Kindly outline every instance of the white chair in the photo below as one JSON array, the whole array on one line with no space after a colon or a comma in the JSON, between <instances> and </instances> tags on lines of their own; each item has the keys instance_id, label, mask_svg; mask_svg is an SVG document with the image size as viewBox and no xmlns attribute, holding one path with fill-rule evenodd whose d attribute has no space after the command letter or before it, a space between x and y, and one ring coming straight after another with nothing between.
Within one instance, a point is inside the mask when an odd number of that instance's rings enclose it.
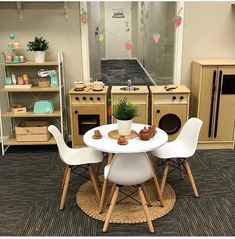
<instances>
[{"instance_id":1,"label":"white chair","mask_svg":"<svg viewBox=\"0 0 235 239\"><path fill-rule=\"evenodd\" d=\"M98 187L98 181L99 181L95 171L92 166L91 164L99 163L103 161L103 156L101 152L92 149L87 147L83 148L69 148L66 144L59 130L54 125L50 125L48 128L49 132L51 132L55 139L57 143L59 154L62 161L67 165L64 174L62 185L62 190L63 188L60 205L60 209L61 211L64 207L70 179L73 168L76 166L87 164L89 169L90 176L95 189L95 191L99 200L100 200L100 193Z\"/></svg>"},{"instance_id":2,"label":"white chair","mask_svg":"<svg viewBox=\"0 0 235 239\"><path fill-rule=\"evenodd\" d=\"M196 118L190 118L184 125L180 133L177 138L173 141L165 144L161 147L154 150L151 153L158 158L162 159L166 159L165 165L163 173L162 181L160 190L162 194L166 180L170 164L175 167L174 165L177 164L177 168L179 168L181 178L183 178L183 168L185 168L187 173L194 192L195 197L199 197L197 189L187 158L191 157L195 152L201 127L203 123L200 119ZM176 162L173 160L175 159L179 160Z\"/></svg>"},{"instance_id":3,"label":"white chair","mask_svg":"<svg viewBox=\"0 0 235 239\"><path fill-rule=\"evenodd\" d=\"M103 232L107 231L112 212L116 203L120 186L125 186L138 185L139 194L146 218L150 232L154 233L154 230L147 206L147 201L150 207L151 204L146 189L143 183L147 181L153 177L153 172L148 157L146 153L138 153L128 154L124 153L122 154L120 153L115 155L110 165L105 166L104 173L104 178L114 183L111 192L111 197L112 197L110 206L104 223Z\"/></svg>"}]
</instances>

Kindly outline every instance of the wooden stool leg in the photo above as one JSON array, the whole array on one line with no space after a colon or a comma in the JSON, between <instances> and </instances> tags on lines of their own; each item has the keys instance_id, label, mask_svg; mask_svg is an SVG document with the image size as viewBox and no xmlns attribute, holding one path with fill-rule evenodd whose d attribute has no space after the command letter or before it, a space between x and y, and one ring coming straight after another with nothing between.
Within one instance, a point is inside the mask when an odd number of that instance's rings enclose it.
<instances>
[{"instance_id":1,"label":"wooden stool leg","mask_svg":"<svg viewBox=\"0 0 235 239\"><path fill-rule=\"evenodd\" d=\"M183 167L182 163L180 159L177 159L178 163L179 171L179 176L182 181L184 178L183 171Z\"/></svg>"},{"instance_id":2,"label":"wooden stool leg","mask_svg":"<svg viewBox=\"0 0 235 239\"><path fill-rule=\"evenodd\" d=\"M153 165L152 161L149 157L149 162L150 162L153 174L153 178L152 178L154 182L155 187L157 194L157 201L159 198L160 204L163 208L164 205L161 193L160 188L156 175ZM157 166L156 167L157 169Z\"/></svg>"},{"instance_id":3,"label":"wooden stool leg","mask_svg":"<svg viewBox=\"0 0 235 239\"><path fill-rule=\"evenodd\" d=\"M111 202L107 215L105 221L103 228L103 232L106 232L108 228L110 219L115 205L117 200L119 189L120 188L116 186Z\"/></svg>"},{"instance_id":4,"label":"wooden stool leg","mask_svg":"<svg viewBox=\"0 0 235 239\"><path fill-rule=\"evenodd\" d=\"M62 193L60 206L60 210L63 210L64 209L65 201L67 194L69 184L71 175L71 167L69 166L67 170L66 177L65 176L65 181Z\"/></svg>"},{"instance_id":5,"label":"wooden stool leg","mask_svg":"<svg viewBox=\"0 0 235 239\"><path fill-rule=\"evenodd\" d=\"M169 169L169 162L166 162L166 164L164 168L162 180L160 188L161 196L163 193L163 192L166 181Z\"/></svg>"},{"instance_id":6,"label":"wooden stool leg","mask_svg":"<svg viewBox=\"0 0 235 239\"><path fill-rule=\"evenodd\" d=\"M116 184L113 184L111 190L109 200L110 203L108 204L110 205L112 199L116 186Z\"/></svg>"},{"instance_id":7,"label":"wooden stool leg","mask_svg":"<svg viewBox=\"0 0 235 239\"><path fill-rule=\"evenodd\" d=\"M89 164L88 168L89 166L89 171L92 182L97 196L100 201L101 196L100 198L100 194L96 179L94 171L92 167L93 166Z\"/></svg>"},{"instance_id":8,"label":"wooden stool leg","mask_svg":"<svg viewBox=\"0 0 235 239\"><path fill-rule=\"evenodd\" d=\"M64 174L62 182L61 189L63 189L64 185L67 172L67 171L69 167L67 164L64 171Z\"/></svg>"},{"instance_id":9,"label":"wooden stool leg","mask_svg":"<svg viewBox=\"0 0 235 239\"><path fill-rule=\"evenodd\" d=\"M192 174L191 169L188 162L186 161L188 160L185 160L185 164L186 170L188 174L189 179L194 192L195 197L199 197L196 185Z\"/></svg>"},{"instance_id":10,"label":"wooden stool leg","mask_svg":"<svg viewBox=\"0 0 235 239\"><path fill-rule=\"evenodd\" d=\"M147 222L149 230L152 233L154 233L154 229L153 226L149 212L146 201L144 195L144 194L141 187L137 188L139 189L139 194L142 205L142 207L143 207Z\"/></svg>"},{"instance_id":11,"label":"wooden stool leg","mask_svg":"<svg viewBox=\"0 0 235 239\"><path fill-rule=\"evenodd\" d=\"M141 185L144 195L145 198L149 207L152 207L152 204L150 199L145 185L143 184L141 184Z\"/></svg>"},{"instance_id":12,"label":"wooden stool leg","mask_svg":"<svg viewBox=\"0 0 235 239\"><path fill-rule=\"evenodd\" d=\"M101 197L100 204L99 213L101 214L103 212L103 208L105 200L107 187L108 180L104 178L104 180L103 184Z\"/></svg>"}]
</instances>

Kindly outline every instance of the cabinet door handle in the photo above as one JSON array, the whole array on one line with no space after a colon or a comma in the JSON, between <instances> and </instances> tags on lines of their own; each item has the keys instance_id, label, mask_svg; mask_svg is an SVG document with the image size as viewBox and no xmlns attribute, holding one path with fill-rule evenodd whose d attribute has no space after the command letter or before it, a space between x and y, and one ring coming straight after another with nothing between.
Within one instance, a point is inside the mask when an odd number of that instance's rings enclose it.
<instances>
[{"instance_id":1,"label":"cabinet door handle","mask_svg":"<svg viewBox=\"0 0 235 239\"><path fill-rule=\"evenodd\" d=\"M158 109L155 111L158 113L160 113L160 110Z\"/></svg>"},{"instance_id":2,"label":"cabinet door handle","mask_svg":"<svg viewBox=\"0 0 235 239\"><path fill-rule=\"evenodd\" d=\"M222 71L221 69L219 76L218 90L217 95L217 99L216 112L215 123L214 134L214 138L216 138L217 137L218 123L219 110L220 102L221 86L222 76Z\"/></svg>"},{"instance_id":3,"label":"cabinet door handle","mask_svg":"<svg viewBox=\"0 0 235 239\"><path fill-rule=\"evenodd\" d=\"M212 127L212 119L213 115L214 101L214 95L216 87L216 70L214 70L213 73L213 79L212 88L211 101L210 112L209 127L208 135L209 139L211 137Z\"/></svg>"}]
</instances>

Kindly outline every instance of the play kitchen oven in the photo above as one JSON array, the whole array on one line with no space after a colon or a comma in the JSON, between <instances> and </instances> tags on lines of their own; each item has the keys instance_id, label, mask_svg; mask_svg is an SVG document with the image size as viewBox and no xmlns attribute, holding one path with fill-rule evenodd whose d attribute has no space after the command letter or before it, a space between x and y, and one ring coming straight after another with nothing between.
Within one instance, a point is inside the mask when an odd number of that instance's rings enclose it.
<instances>
[{"instance_id":1,"label":"play kitchen oven","mask_svg":"<svg viewBox=\"0 0 235 239\"><path fill-rule=\"evenodd\" d=\"M107 123L107 107L106 109L107 101L107 94L108 88L106 85L103 90L99 91L93 91L92 89L81 91L75 91L74 88L69 91L70 107L71 128L72 136L72 147L76 147L84 145L83 139L83 135L89 130L93 128Z\"/></svg>"}]
</instances>

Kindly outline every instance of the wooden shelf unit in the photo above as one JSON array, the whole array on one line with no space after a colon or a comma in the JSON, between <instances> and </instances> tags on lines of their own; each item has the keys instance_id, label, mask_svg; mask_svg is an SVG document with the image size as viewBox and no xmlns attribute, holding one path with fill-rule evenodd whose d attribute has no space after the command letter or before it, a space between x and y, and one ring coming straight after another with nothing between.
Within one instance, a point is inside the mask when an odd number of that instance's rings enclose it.
<instances>
[{"instance_id":1,"label":"wooden shelf unit","mask_svg":"<svg viewBox=\"0 0 235 239\"><path fill-rule=\"evenodd\" d=\"M57 124L64 138L67 132L66 105L65 91L64 82L64 74L63 53L59 51L58 56L58 61L50 61L42 63L31 62L19 63L18 64L1 62L0 66L4 67L5 76L9 76L9 75L13 68L15 73L19 72L16 70L21 68L19 67L24 67L25 72L27 73L27 67L30 67L30 71L38 71L39 67L45 68L47 65L50 69L54 69L59 73L57 74L59 86L57 87L50 87L44 88L36 86L32 86L31 88L1 88L0 91L1 94L6 94L7 103L1 102L0 107L0 143L2 154L3 156L10 145L49 145L56 144L55 140L52 135L48 141L27 141L23 142L17 141L15 137L14 132L15 127L20 123L16 121L20 121L25 118L39 120L43 118L49 118L54 119L53 123ZM20 113L16 114L9 111L11 103L13 102L16 96L15 93L30 94L34 96L34 100L39 100L42 96L44 92L46 93L54 92L59 95L56 101L57 105L57 109L53 113L45 114L37 114L30 111L24 113ZM10 118L10 130L3 124L7 122L5 118ZM47 94L48 100L52 98L52 95ZM22 104L24 101L24 97L22 97ZM8 109L8 111L4 111L3 109ZM7 133L3 132L7 129ZM40 94L34 94L34 92L38 93ZM1 80L4 82L4 79Z\"/></svg>"},{"instance_id":2,"label":"wooden shelf unit","mask_svg":"<svg viewBox=\"0 0 235 239\"><path fill-rule=\"evenodd\" d=\"M51 145L56 144L56 142L53 136L52 135L48 141L31 141L19 142L15 140L17 139L11 136L4 141L4 145Z\"/></svg>"},{"instance_id":3,"label":"wooden shelf unit","mask_svg":"<svg viewBox=\"0 0 235 239\"><path fill-rule=\"evenodd\" d=\"M31 87L33 88L24 88L26 89L22 88L1 88L0 91L3 92L59 92L60 90L60 88L58 87L50 87L44 88L36 86Z\"/></svg>"},{"instance_id":4,"label":"wooden shelf unit","mask_svg":"<svg viewBox=\"0 0 235 239\"><path fill-rule=\"evenodd\" d=\"M61 111L57 110L52 113L44 114L38 114L31 111L26 112L24 113L20 113L6 112L2 114L2 117L13 117L17 118L26 117L60 117L61 113Z\"/></svg>"}]
</instances>

